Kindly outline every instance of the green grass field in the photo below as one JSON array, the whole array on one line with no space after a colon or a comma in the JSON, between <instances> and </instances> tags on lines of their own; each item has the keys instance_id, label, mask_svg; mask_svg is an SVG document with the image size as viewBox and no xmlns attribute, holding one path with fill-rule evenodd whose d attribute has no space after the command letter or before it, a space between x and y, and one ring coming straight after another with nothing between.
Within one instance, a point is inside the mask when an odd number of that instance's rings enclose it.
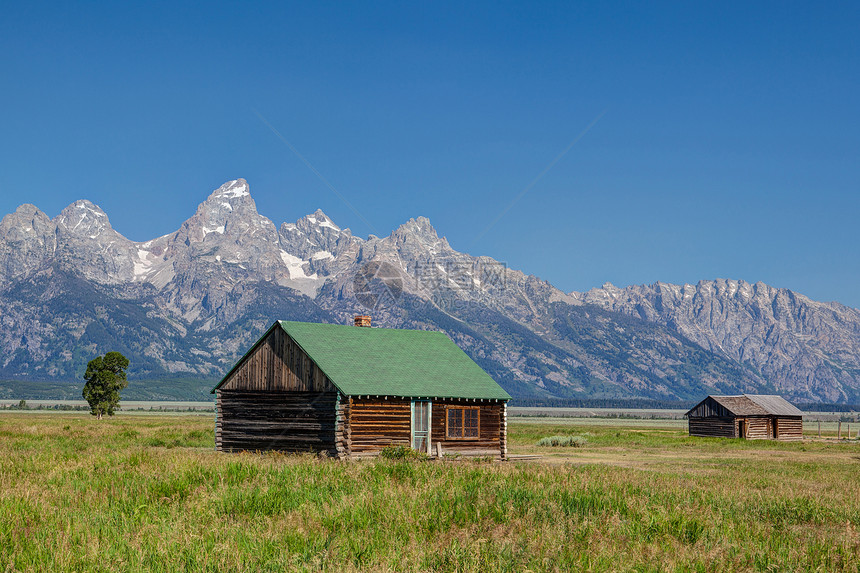
<instances>
[{"instance_id":1,"label":"green grass field","mask_svg":"<svg viewBox=\"0 0 860 573\"><path fill-rule=\"evenodd\" d=\"M1 413L0 418L0 570L7 571L526 571L860 571L860 445L856 441L754 442L689 438L678 424L630 425L624 420L602 420L601 424L518 419L509 424L512 455L542 455L541 459L503 463L480 461L379 461L341 462L309 456L220 454L213 452L212 419L202 415L150 416L126 414L99 422L84 413ZM585 439L579 448L539 448L535 444L541 437L577 435Z\"/></svg>"}]
</instances>

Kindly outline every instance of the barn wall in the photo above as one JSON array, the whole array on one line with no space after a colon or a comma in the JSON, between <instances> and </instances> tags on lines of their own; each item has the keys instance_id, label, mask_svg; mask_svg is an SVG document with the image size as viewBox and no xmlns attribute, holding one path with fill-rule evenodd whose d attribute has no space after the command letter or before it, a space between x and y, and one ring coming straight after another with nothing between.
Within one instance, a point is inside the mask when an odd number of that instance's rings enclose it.
<instances>
[{"instance_id":1,"label":"barn wall","mask_svg":"<svg viewBox=\"0 0 860 573\"><path fill-rule=\"evenodd\" d=\"M688 418L689 436L712 437L725 437L732 438L737 437L737 426L734 420L730 418L692 418Z\"/></svg>"},{"instance_id":2,"label":"barn wall","mask_svg":"<svg viewBox=\"0 0 860 573\"><path fill-rule=\"evenodd\" d=\"M778 417L775 421L777 430L777 434L775 437L780 440L789 441L803 440L803 433L802 417Z\"/></svg>"},{"instance_id":3,"label":"barn wall","mask_svg":"<svg viewBox=\"0 0 860 573\"><path fill-rule=\"evenodd\" d=\"M218 389L216 393L216 450L228 452L240 451L275 450L289 452L326 452L333 456L337 454L335 434L337 393L234 390Z\"/></svg>"},{"instance_id":4,"label":"barn wall","mask_svg":"<svg viewBox=\"0 0 860 573\"><path fill-rule=\"evenodd\" d=\"M322 392L335 392L336 388L298 345L281 329L281 328L275 327L268 336L255 346L249 354L233 372L220 388L226 390Z\"/></svg>"},{"instance_id":5,"label":"barn wall","mask_svg":"<svg viewBox=\"0 0 860 573\"><path fill-rule=\"evenodd\" d=\"M769 417L749 417L745 419L747 424L746 435L746 439L773 439L773 434L772 423Z\"/></svg>"},{"instance_id":6,"label":"barn wall","mask_svg":"<svg viewBox=\"0 0 860 573\"><path fill-rule=\"evenodd\" d=\"M690 436L735 437L740 437L740 421L746 421L746 439L775 439L789 441L802 439L802 417L778 417L774 418L761 416L763 417L741 417L733 419L721 418L689 418L688 423Z\"/></svg>"},{"instance_id":7,"label":"barn wall","mask_svg":"<svg viewBox=\"0 0 860 573\"><path fill-rule=\"evenodd\" d=\"M503 402L481 403L452 400L432 400L430 437L432 450L435 456L437 442L441 442L443 452L485 456L506 457L506 437L501 436L506 430L506 410ZM342 410L347 421L343 431L343 450L349 452L350 457L361 457L377 455L384 447L391 445L411 446L411 400L400 398L351 398L344 405ZM449 406L466 406L479 406L479 437L472 439L461 439L453 440L446 437L446 411Z\"/></svg>"}]
</instances>

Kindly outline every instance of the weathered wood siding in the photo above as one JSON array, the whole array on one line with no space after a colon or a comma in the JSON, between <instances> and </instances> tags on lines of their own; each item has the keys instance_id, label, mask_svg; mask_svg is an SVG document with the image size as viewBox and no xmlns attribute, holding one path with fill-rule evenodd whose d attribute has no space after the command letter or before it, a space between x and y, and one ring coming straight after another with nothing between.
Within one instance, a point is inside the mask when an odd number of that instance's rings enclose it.
<instances>
[{"instance_id":1,"label":"weathered wood siding","mask_svg":"<svg viewBox=\"0 0 860 573\"><path fill-rule=\"evenodd\" d=\"M776 439L786 441L794 441L803 439L803 426L802 417L780 417L775 418L776 430Z\"/></svg>"},{"instance_id":2,"label":"weathered wood siding","mask_svg":"<svg viewBox=\"0 0 860 573\"><path fill-rule=\"evenodd\" d=\"M737 436L752 440L761 439L772 439L773 435L772 430L772 423L769 417L748 417L744 418L738 418L735 425L739 425L740 420L745 420L746 424L746 436L741 436L739 432Z\"/></svg>"},{"instance_id":3,"label":"weathered wood siding","mask_svg":"<svg viewBox=\"0 0 860 573\"><path fill-rule=\"evenodd\" d=\"M502 429L507 426L502 424L505 413L504 402L464 402L455 400L433 401L431 441L435 452L436 444L441 442L443 452L467 455L504 457L501 450L506 446L506 440L502 440ZM447 437L446 430L447 408L468 407L478 406L479 412L479 436L475 438L464 438L452 439Z\"/></svg>"},{"instance_id":4,"label":"weathered wood siding","mask_svg":"<svg viewBox=\"0 0 860 573\"><path fill-rule=\"evenodd\" d=\"M709 396L688 413L688 418L733 418L733 413L717 402Z\"/></svg>"},{"instance_id":5,"label":"weathered wood siding","mask_svg":"<svg viewBox=\"0 0 860 573\"><path fill-rule=\"evenodd\" d=\"M411 446L411 400L394 398L389 399L377 398L351 398L348 403L349 447L350 457L361 457L377 455L384 447L391 445Z\"/></svg>"},{"instance_id":6,"label":"weathered wood siding","mask_svg":"<svg viewBox=\"0 0 860 573\"><path fill-rule=\"evenodd\" d=\"M750 439L775 439L789 441L802 439L802 417L795 417L746 416L733 418L715 417L692 417L688 419L689 434L693 436L714 437L734 437ZM741 435L741 425L743 421L745 435Z\"/></svg>"},{"instance_id":7,"label":"weathered wood siding","mask_svg":"<svg viewBox=\"0 0 860 573\"><path fill-rule=\"evenodd\" d=\"M443 452L485 456L507 457L506 425L506 410L504 402L466 402L454 400L432 400L430 441L433 455L435 455L437 443L441 443ZM357 458L377 455L385 447L391 445L411 446L412 429L411 424L411 400L400 398L351 398L346 401L342 408L346 422L343 432L343 449L351 457ZM475 438L459 439L448 439L446 433L447 407L475 406L479 408L479 436Z\"/></svg>"},{"instance_id":8,"label":"weathered wood siding","mask_svg":"<svg viewBox=\"0 0 860 573\"><path fill-rule=\"evenodd\" d=\"M289 452L325 452L337 456L336 431L336 410L337 394L333 392L305 392L220 390L216 391L216 449L224 452L275 450Z\"/></svg>"},{"instance_id":9,"label":"weathered wood siding","mask_svg":"<svg viewBox=\"0 0 860 573\"><path fill-rule=\"evenodd\" d=\"M732 418L713 418L692 417L688 418L689 436L710 437L725 437L732 438L737 437L737 426L735 422Z\"/></svg>"},{"instance_id":10,"label":"weathered wood siding","mask_svg":"<svg viewBox=\"0 0 860 573\"><path fill-rule=\"evenodd\" d=\"M276 328L254 347L216 392L216 449L220 451L275 450L290 452L327 452L333 455L337 453L335 434L337 417L337 395L335 387L292 339L281 328Z\"/></svg>"},{"instance_id":11,"label":"weathered wood siding","mask_svg":"<svg viewBox=\"0 0 860 573\"><path fill-rule=\"evenodd\" d=\"M275 328L269 335L254 347L246 358L232 373L221 387L222 390L284 391L313 392L335 392L335 387L307 355L281 328Z\"/></svg>"}]
</instances>

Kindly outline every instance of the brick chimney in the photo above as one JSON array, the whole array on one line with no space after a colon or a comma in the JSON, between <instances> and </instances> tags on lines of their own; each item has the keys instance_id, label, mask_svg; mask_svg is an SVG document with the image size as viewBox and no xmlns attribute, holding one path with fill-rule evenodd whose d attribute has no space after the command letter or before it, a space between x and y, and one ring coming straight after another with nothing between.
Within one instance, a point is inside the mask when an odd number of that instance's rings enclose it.
<instances>
[{"instance_id":1,"label":"brick chimney","mask_svg":"<svg viewBox=\"0 0 860 573\"><path fill-rule=\"evenodd\" d=\"M354 326L359 327L371 327L371 315L356 315L354 318Z\"/></svg>"}]
</instances>

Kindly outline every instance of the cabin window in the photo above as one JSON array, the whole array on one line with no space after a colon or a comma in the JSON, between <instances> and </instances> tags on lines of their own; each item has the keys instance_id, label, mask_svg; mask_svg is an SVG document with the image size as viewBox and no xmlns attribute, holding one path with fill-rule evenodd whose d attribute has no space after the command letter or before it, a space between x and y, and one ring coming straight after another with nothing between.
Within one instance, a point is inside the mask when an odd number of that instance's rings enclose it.
<instances>
[{"instance_id":1,"label":"cabin window","mask_svg":"<svg viewBox=\"0 0 860 573\"><path fill-rule=\"evenodd\" d=\"M479 407L448 407L447 411L446 428L446 434L449 439L460 439L475 438L479 437Z\"/></svg>"}]
</instances>

